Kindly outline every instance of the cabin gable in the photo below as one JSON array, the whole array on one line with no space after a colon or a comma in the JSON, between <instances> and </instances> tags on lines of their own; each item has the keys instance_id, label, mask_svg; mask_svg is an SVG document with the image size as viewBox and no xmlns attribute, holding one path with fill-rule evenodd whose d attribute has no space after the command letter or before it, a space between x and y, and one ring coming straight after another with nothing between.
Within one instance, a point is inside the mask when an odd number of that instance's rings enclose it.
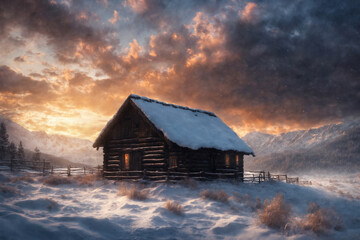
<instances>
[{"instance_id":1,"label":"cabin gable","mask_svg":"<svg viewBox=\"0 0 360 240\"><path fill-rule=\"evenodd\" d=\"M104 157L104 177L111 179L118 179L147 178L153 180L167 178L171 175L175 178L196 175L200 178L210 178L214 176L231 176L242 179L243 175L243 155L253 154L252 150L226 125L213 113L165 103L133 95L130 95L118 111L105 127L94 143L94 147L103 147ZM213 137L220 135L223 141Z\"/></svg>"},{"instance_id":2,"label":"cabin gable","mask_svg":"<svg viewBox=\"0 0 360 240\"><path fill-rule=\"evenodd\" d=\"M124 108L120 116L116 120L112 128L111 133L110 131L106 137L105 143L109 139L127 139L133 138L156 137L162 137L161 132L156 129L150 124L148 120L141 112L132 102L129 102Z\"/></svg>"}]
</instances>

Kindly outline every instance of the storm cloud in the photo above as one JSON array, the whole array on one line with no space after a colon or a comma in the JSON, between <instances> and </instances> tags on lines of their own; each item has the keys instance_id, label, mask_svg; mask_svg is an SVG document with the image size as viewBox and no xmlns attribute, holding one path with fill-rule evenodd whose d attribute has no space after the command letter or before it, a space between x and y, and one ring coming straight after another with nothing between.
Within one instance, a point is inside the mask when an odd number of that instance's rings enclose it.
<instances>
[{"instance_id":1,"label":"storm cloud","mask_svg":"<svg viewBox=\"0 0 360 240\"><path fill-rule=\"evenodd\" d=\"M134 93L170 102L213 111L233 127L246 130L281 131L285 129L309 127L360 116L360 14L360 4L349 0L320 1L289 0L255 1L174 1L146 0L108 1L106 5L97 1L81 1L64 3L60 1L28 1L1 1L0 6L0 34L10 42L16 40L22 44L13 42L14 46L26 46L27 41L40 35L46 39L46 43L52 52L43 55L54 56L57 62L38 71L31 71L29 76L40 77L46 81L37 81L15 72L6 66L2 66L1 95L13 91L25 91L29 85L28 92L35 94L39 91L55 93L56 106L80 109L102 115L105 120L114 113L128 94ZM11 64L26 64L32 60L30 54L24 63L11 56ZM21 79L25 84L23 88L13 79ZM44 87L33 87L27 83L42 85Z\"/></svg>"}]
</instances>

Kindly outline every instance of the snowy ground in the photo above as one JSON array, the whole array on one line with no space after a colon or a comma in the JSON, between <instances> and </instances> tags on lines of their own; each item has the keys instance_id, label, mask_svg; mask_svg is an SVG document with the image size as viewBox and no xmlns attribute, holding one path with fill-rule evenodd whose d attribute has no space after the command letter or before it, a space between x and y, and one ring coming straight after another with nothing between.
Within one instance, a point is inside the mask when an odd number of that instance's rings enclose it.
<instances>
[{"instance_id":1,"label":"snowy ground","mask_svg":"<svg viewBox=\"0 0 360 240\"><path fill-rule=\"evenodd\" d=\"M360 239L360 175L354 175L343 182L336 181L332 178L319 180L306 176L313 184L305 186L279 183L245 184L235 184L227 182L211 182L199 183L192 187L176 184L159 184L149 183L143 186L148 193L148 199L140 201L131 200L126 196L118 195L121 184L111 181L98 180L89 185L80 183L74 180L70 183L53 186L44 184L44 177L36 176L21 178L21 174L13 175L6 171L0 171L0 239L155 239ZM252 204L259 197L263 202L266 198L271 199L278 193L282 193L287 203L292 204L292 217L301 217L305 215L308 202L317 202L321 207L334 209L343 219L343 228L339 231L334 230L318 235L310 231L288 232L269 228L259 223L257 211L253 209ZM222 190L231 196L227 202L221 202L203 199L199 193L204 190ZM183 214L179 216L164 208L164 203L168 200L173 200L183 205ZM247 202L240 196L247 196Z\"/></svg>"}]
</instances>

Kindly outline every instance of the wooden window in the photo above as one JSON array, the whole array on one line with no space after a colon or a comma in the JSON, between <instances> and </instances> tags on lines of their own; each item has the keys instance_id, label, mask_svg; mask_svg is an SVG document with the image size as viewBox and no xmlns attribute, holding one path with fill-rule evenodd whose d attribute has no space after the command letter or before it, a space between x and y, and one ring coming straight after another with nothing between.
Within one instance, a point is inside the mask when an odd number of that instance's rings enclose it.
<instances>
[{"instance_id":1,"label":"wooden window","mask_svg":"<svg viewBox=\"0 0 360 240\"><path fill-rule=\"evenodd\" d=\"M240 155L236 154L236 166L239 166L239 156Z\"/></svg>"},{"instance_id":2,"label":"wooden window","mask_svg":"<svg viewBox=\"0 0 360 240\"><path fill-rule=\"evenodd\" d=\"M129 170L130 168L130 153L125 153L124 156L124 168L125 170Z\"/></svg>"},{"instance_id":3,"label":"wooden window","mask_svg":"<svg viewBox=\"0 0 360 240\"><path fill-rule=\"evenodd\" d=\"M176 168L177 166L177 157L175 156L170 156L169 159L169 168Z\"/></svg>"},{"instance_id":4,"label":"wooden window","mask_svg":"<svg viewBox=\"0 0 360 240\"><path fill-rule=\"evenodd\" d=\"M230 155L229 154L225 154L225 165L228 169L230 166Z\"/></svg>"}]
</instances>

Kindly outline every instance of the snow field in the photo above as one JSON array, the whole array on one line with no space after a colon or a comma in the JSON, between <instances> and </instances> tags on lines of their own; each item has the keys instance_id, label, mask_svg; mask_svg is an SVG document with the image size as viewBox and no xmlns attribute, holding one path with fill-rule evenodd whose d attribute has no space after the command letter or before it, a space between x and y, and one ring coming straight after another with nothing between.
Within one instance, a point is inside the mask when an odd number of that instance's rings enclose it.
<instances>
[{"instance_id":1,"label":"snow field","mask_svg":"<svg viewBox=\"0 0 360 240\"><path fill-rule=\"evenodd\" d=\"M47 177L20 175L12 175L7 172L0 172L0 239L185 239L359 239L360 233L360 199L351 198L318 186L315 184L308 186L291 185L283 183L237 184L226 182L206 182L186 184L161 184L149 183L139 184L134 187L132 183L121 183L112 181L92 179L83 180L72 178L67 182L52 181L60 184L52 184ZM257 210L263 203L265 199L273 199L278 193L282 194L286 203L291 205L291 219L304 218L307 213L308 202L316 202L320 207L332 209L342 218L343 228L338 231L331 229L327 232L318 235L311 231L288 231L273 229L261 224L258 218ZM142 200L132 200L124 189L136 189L141 192L146 192L146 198ZM177 203L182 209L182 214L177 214L167 209L166 202ZM351 189L360 183L350 181L342 183ZM226 201L217 201L215 197L218 193L221 197L228 196ZM212 196L214 200L208 198L205 196Z\"/></svg>"}]
</instances>

